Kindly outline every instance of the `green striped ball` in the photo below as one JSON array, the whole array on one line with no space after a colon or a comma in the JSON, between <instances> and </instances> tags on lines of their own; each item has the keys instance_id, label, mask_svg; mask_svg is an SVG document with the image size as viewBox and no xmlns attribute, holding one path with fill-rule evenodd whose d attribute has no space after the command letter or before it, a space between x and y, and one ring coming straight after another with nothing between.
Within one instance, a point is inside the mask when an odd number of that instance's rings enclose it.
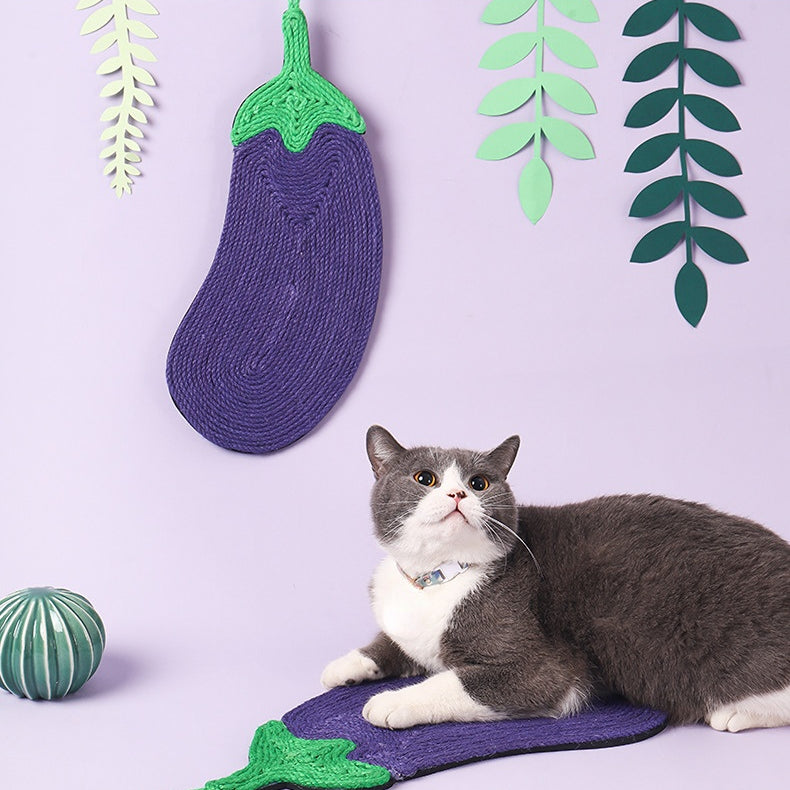
<instances>
[{"instance_id":1,"label":"green striped ball","mask_svg":"<svg viewBox=\"0 0 790 790\"><path fill-rule=\"evenodd\" d=\"M56 699L78 690L95 672L101 659L105 642L105 631L102 621L87 599L68 590L49 587L36 587L18 591L0 600L0 687L18 696L33 699Z\"/></svg>"}]
</instances>

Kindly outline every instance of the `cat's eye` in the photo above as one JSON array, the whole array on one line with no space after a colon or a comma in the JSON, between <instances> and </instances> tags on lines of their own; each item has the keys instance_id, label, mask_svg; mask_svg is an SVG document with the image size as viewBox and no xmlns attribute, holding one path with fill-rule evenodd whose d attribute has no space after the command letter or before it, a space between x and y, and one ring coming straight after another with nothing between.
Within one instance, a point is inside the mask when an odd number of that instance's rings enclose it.
<instances>
[{"instance_id":1,"label":"cat's eye","mask_svg":"<svg viewBox=\"0 0 790 790\"><path fill-rule=\"evenodd\" d=\"M475 475L470 479L469 484L472 489L476 491L483 491L487 489L490 485L489 481L485 476L481 475Z\"/></svg>"},{"instance_id":2,"label":"cat's eye","mask_svg":"<svg viewBox=\"0 0 790 790\"><path fill-rule=\"evenodd\" d=\"M426 470L422 470L412 475L415 481L424 486L431 487L436 484L436 476L430 471Z\"/></svg>"}]
</instances>

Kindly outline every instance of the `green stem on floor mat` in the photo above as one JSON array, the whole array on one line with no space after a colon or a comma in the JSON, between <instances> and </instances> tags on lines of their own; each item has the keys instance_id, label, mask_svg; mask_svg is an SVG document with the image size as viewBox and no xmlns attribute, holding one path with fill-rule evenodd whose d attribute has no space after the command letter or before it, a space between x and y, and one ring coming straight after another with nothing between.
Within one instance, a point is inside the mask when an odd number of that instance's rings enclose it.
<instances>
[{"instance_id":1,"label":"green stem on floor mat","mask_svg":"<svg viewBox=\"0 0 790 790\"><path fill-rule=\"evenodd\" d=\"M345 739L304 739L293 736L281 721L270 721L257 729L250 749L248 766L224 778L207 782L203 790L259 790L272 786L297 786L303 788L322 788L326 790L358 790L388 786L393 781L389 771L382 767L347 759L348 754L357 747L352 741Z\"/></svg>"}]
</instances>

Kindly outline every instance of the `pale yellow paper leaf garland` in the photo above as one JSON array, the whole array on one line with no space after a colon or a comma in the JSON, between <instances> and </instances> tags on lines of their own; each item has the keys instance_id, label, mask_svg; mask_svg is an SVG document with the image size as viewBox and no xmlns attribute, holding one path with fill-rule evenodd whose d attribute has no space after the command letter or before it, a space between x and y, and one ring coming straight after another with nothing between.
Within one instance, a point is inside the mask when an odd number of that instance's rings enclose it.
<instances>
[{"instance_id":1,"label":"pale yellow paper leaf garland","mask_svg":"<svg viewBox=\"0 0 790 790\"><path fill-rule=\"evenodd\" d=\"M143 139L144 133L136 124L147 124L147 118L140 106L153 106L154 102L149 92L140 86L155 86L156 82L148 70L140 66L138 62L156 62L156 57L150 49L131 38L153 39L158 38L149 25L128 15L130 11L145 15L157 15L159 11L147 0L78 0L76 10L93 9L82 25L80 36L96 33L109 24L112 29L98 37L91 48L91 54L101 53L116 47L115 53L110 52L97 69L97 74L114 76L100 91L100 97L117 97L117 103L105 109L99 120L112 124L101 133L101 141L112 141L100 152L100 158L109 160L104 169L104 175L112 175L111 185L118 197L131 193L132 177L141 175L137 165L141 160L139 139Z\"/></svg>"}]
</instances>

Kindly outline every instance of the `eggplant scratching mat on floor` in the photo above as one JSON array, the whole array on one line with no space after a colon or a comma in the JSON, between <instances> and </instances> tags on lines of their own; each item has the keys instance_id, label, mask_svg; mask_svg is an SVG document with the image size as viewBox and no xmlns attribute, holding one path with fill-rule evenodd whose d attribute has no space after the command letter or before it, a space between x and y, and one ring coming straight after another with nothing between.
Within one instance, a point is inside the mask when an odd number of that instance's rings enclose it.
<instances>
[{"instance_id":1,"label":"eggplant scratching mat on floor","mask_svg":"<svg viewBox=\"0 0 790 790\"><path fill-rule=\"evenodd\" d=\"M311 68L307 24L297 0L291 0L283 16L284 53L282 73L253 92L238 109L231 134L234 151L226 216L215 258L204 282L174 336L167 360L167 383L174 402L188 422L207 439L222 447L249 453L269 453L291 444L316 426L345 391L360 364L376 310L381 273L382 233L379 200L370 154L362 136L366 125L350 100Z\"/></svg>"},{"instance_id":2,"label":"eggplant scratching mat on floor","mask_svg":"<svg viewBox=\"0 0 790 790\"><path fill-rule=\"evenodd\" d=\"M429 724L393 731L373 726L362 717L362 709L371 695L417 682L422 678L383 681L333 689L304 703L284 715L281 721L271 721L257 729L249 753L249 765L225 778L207 782L204 790L261 790L265 788L303 788L327 790L359 790L388 787L393 783L465 764L502 756L535 752L597 748L635 743L658 733L667 726L666 714L618 701L601 702L577 715L559 719L540 718L490 722Z\"/></svg>"}]
</instances>

